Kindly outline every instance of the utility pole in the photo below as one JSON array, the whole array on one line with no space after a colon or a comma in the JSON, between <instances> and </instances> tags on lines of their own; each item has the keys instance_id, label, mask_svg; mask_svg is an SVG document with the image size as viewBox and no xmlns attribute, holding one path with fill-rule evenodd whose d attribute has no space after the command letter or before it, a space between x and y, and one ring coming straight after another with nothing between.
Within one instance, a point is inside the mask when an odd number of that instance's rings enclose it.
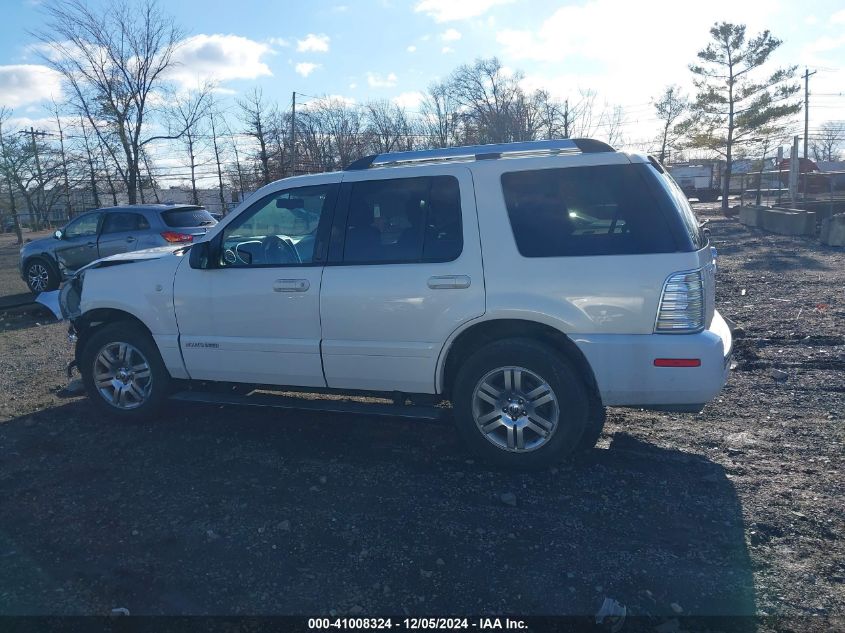
<instances>
[{"instance_id":1,"label":"utility pole","mask_svg":"<svg viewBox=\"0 0 845 633\"><path fill-rule=\"evenodd\" d=\"M809 103L809 92L808 88L809 82L809 77L815 74L818 71L809 72L808 68L805 67L805 72L804 76L805 84L804 107L805 116L804 135L804 140L803 155L804 159L808 159L808 140L809 118L809 113L808 109Z\"/></svg>"},{"instance_id":2,"label":"utility pole","mask_svg":"<svg viewBox=\"0 0 845 633\"><path fill-rule=\"evenodd\" d=\"M295 176L296 174L296 93L295 90L292 94L291 124L291 174Z\"/></svg>"},{"instance_id":3,"label":"utility pole","mask_svg":"<svg viewBox=\"0 0 845 633\"><path fill-rule=\"evenodd\" d=\"M59 132L60 146L64 181L66 213L67 220L70 220L72 216L72 211L71 207L69 181L66 156L64 143L63 132L59 115L57 109L56 114L57 127Z\"/></svg>"},{"instance_id":4,"label":"utility pole","mask_svg":"<svg viewBox=\"0 0 845 633\"><path fill-rule=\"evenodd\" d=\"M791 151L790 160L789 187L790 202L793 208L796 206L797 191L798 187L799 167L799 154L798 150L799 138L796 134L793 139L793 146Z\"/></svg>"},{"instance_id":5,"label":"utility pole","mask_svg":"<svg viewBox=\"0 0 845 633\"><path fill-rule=\"evenodd\" d=\"M28 130L21 130L19 133L23 135L30 134L31 140L32 148L36 165L37 182L36 195L36 201L37 209L35 210L36 218L36 228L39 229L41 228L40 216L42 212L43 189L44 187L43 178L37 144L35 139L36 135L43 137L47 136L46 131L36 131L33 126Z\"/></svg>"},{"instance_id":6,"label":"utility pole","mask_svg":"<svg viewBox=\"0 0 845 633\"><path fill-rule=\"evenodd\" d=\"M570 132L569 109L569 104L568 99L565 100L564 119L564 138L570 138Z\"/></svg>"}]
</instances>

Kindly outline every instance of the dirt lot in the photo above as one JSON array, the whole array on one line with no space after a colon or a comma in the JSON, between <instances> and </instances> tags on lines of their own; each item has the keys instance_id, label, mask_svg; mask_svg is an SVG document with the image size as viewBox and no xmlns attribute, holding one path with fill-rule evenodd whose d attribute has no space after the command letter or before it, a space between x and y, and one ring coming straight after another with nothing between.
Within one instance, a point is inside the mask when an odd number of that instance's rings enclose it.
<instances>
[{"instance_id":1,"label":"dirt lot","mask_svg":"<svg viewBox=\"0 0 845 633\"><path fill-rule=\"evenodd\" d=\"M124 606L134 614L494 614L592 614L607 595L656 626L677 614L759 614L796 619L762 619L760 629L828 629L831 619L845 616L845 505L843 501L843 418L845 411L845 253L804 239L767 235L714 215L704 207L719 254L719 309L738 324L736 367L722 395L699 415L673 415L613 409L599 447L570 464L532 475L496 472L469 460L448 425L176 404L158 421L130 426L95 418L85 399L58 399L70 353L64 327L41 312L0 311L0 587L0 614L107 613ZM15 295L26 290L13 269L17 252L10 236L0 236L0 295ZM507 491L516 494L516 508L500 501Z\"/></svg>"}]
</instances>

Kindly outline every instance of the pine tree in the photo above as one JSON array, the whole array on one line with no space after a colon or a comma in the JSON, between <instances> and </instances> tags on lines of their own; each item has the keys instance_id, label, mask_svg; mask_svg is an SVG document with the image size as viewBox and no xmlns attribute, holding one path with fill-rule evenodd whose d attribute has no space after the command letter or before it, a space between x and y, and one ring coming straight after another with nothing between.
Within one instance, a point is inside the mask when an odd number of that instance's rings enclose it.
<instances>
[{"instance_id":1,"label":"pine tree","mask_svg":"<svg viewBox=\"0 0 845 633\"><path fill-rule=\"evenodd\" d=\"M800 89L799 84L794 81L796 66L776 69L766 76L761 69L782 42L767 30L747 40L745 24L717 23L710 30L711 42L697 54L700 63L689 66L698 93L693 103L690 136L691 146L709 149L723 156L725 160L722 188L722 212L727 213L732 160L736 149L756 143L758 131L765 127L771 134L771 129L786 126L790 117L800 111L801 103L793 98Z\"/></svg>"}]
</instances>

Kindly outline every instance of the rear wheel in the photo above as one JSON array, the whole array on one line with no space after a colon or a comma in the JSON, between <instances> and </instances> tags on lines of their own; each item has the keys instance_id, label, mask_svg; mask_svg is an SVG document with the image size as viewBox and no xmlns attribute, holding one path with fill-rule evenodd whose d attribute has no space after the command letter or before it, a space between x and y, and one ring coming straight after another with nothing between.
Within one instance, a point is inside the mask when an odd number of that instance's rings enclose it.
<instances>
[{"instance_id":1,"label":"rear wheel","mask_svg":"<svg viewBox=\"0 0 845 633\"><path fill-rule=\"evenodd\" d=\"M57 289L60 283L59 276L52 265L44 259L40 257L36 257L27 261L24 271L26 282L31 292L36 294Z\"/></svg>"},{"instance_id":2,"label":"rear wheel","mask_svg":"<svg viewBox=\"0 0 845 633\"><path fill-rule=\"evenodd\" d=\"M530 469L540 468L561 460L575 452L588 424L589 400L586 387L569 361L536 341L529 339L508 339L484 346L466 360L457 375L453 392L457 429L467 445L484 459L503 466Z\"/></svg>"},{"instance_id":3,"label":"rear wheel","mask_svg":"<svg viewBox=\"0 0 845 633\"><path fill-rule=\"evenodd\" d=\"M127 321L118 321L104 326L93 333L87 340L80 356L80 369L85 387L92 405L103 413L112 417L128 419L144 419L156 413L169 395L171 380L152 337L137 324Z\"/></svg>"}]
</instances>

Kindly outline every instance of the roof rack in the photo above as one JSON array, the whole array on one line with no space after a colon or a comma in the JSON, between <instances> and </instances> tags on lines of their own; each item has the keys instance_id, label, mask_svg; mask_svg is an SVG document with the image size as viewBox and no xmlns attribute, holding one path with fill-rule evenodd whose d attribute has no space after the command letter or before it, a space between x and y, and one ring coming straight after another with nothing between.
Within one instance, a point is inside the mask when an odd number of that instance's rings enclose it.
<instances>
[{"instance_id":1,"label":"roof rack","mask_svg":"<svg viewBox=\"0 0 845 633\"><path fill-rule=\"evenodd\" d=\"M348 171L364 170L374 167L383 167L407 164L426 164L439 162L475 160L490 160L505 157L515 157L548 154L614 152L614 148L603 142L592 139L556 139L547 140L454 147L426 150L398 152L366 156L351 163L344 169Z\"/></svg>"}]
</instances>

